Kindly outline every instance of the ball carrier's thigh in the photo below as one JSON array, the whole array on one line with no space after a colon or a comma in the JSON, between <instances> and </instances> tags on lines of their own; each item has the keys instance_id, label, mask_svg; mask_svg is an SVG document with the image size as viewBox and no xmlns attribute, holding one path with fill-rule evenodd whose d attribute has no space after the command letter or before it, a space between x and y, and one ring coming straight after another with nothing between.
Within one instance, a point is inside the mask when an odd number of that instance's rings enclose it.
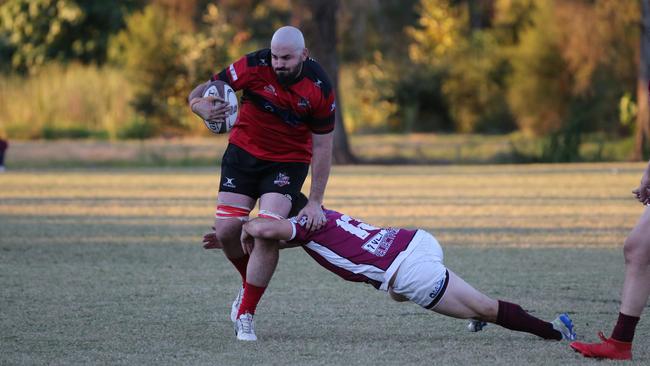
<instances>
[{"instance_id":1,"label":"ball carrier's thigh","mask_svg":"<svg viewBox=\"0 0 650 366\"><path fill-rule=\"evenodd\" d=\"M259 183L257 189L261 196L260 203L260 213L276 214L285 219L291 208L292 201L300 192L307 175L309 168L309 164L297 162L269 162Z\"/></svg>"},{"instance_id":2,"label":"ball carrier's thigh","mask_svg":"<svg viewBox=\"0 0 650 366\"><path fill-rule=\"evenodd\" d=\"M260 216L264 217L281 218L287 218L291 209L293 198L299 194L307 174L309 167L307 163L274 163L269 166L266 174L261 180L258 186L258 190L261 194L260 203Z\"/></svg>"},{"instance_id":3,"label":"ball carrier's thigh","mask_svg":"<svg viewBox=\"0 0 650 366\"><path fill-rule=\"evenodd\" d=\"M260 198L260 213L272 217L286 217L290 210L292 198L299 193L307 175L309 167L308 163L278 162L268 161L256 158L238 146L230 144L227 148L222 160L221 173L215 228L216 235L222 243L226 255L230 258L236 258L243 255L239 241L242 224L254 206L256 200Z\"/></svg>"},{"instance_id":4,"label":"ball carrier's thigh","mask_svg":"<svg viewBox=\"0 0 650 366\"><path fill-rule=\"evenodd\" d=\"M259 196L257 187L262 176L260 172L263 168L261 162L253 156L235 145L229 144L222 158L221 173L215 218L215 234L222 244L225 255L230 258L238 258L244 255L240 242L240 234L243 223L247 219Z\"/></svg>"}]
</instances>

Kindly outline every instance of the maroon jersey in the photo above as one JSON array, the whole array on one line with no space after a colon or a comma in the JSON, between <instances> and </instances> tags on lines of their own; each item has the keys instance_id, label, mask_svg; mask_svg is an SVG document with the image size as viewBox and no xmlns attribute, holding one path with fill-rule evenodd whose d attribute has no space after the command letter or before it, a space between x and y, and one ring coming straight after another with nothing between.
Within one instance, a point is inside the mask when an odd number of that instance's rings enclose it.
<instances>
[{"instance_id":1,"label":"maroon jersey","mask_svg":"<svg viewBox=\"0 0 650 366\"><path fill-rule=\"evenodd\" d=\"M410 243L417 231L394 228L378 228L335 211L329 210L323 210L328 221L321 229L311 232L304 228L304 218L300 222L295 218L289 219L294 228L294 234L290 242L299 244L322 266L346 280L358 282L366 282L372 284L375 288L386 290L390 279L403 259L410 253L408 249Z\"/></svg>"},{"instance_id":2,"label":"maroon jersey","mask_svg":"<svg viewBox=\"0 0 650 366\"><path fill-rule=\"evenodd\" d=\"M312 153L312 134L326 134L333 131L335 118L335 98L331 83L323 70L317 62L310 58L303 62L302 71L295 81L285 86L280 84L271 65L271 49L263 49L247 55L212 77L212 80L222 80L237 90L242 90L241 107L238 118L230 133L229 142L238 146L259 159L280 162L310 162Z\"/></svg>"}]
</instances>

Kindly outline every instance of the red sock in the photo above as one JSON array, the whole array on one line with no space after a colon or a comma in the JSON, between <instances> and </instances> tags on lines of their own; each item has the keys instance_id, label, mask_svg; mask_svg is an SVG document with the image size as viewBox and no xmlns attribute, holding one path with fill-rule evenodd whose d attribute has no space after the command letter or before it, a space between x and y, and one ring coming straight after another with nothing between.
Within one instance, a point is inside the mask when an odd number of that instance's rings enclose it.
<instances>
[{"instance_id":1,"label":"red sock","mask_svg":"<svg viewBox=\"0 0 650 366\"><path fill-rule=\"evenodd\" d=\"M228 258L228 259L235 267L240 274L242 278L242 287L244 283L245 285L246 280L246 276L247 266L249 258L249 254L245 254L243 257L235 258Z\"/></svg>"},{"instance_id":2,"label":"red sock","mask_svg":"<svg viewBox=\"0 0 650 366\"><path fill-rule=\"evenodd\" d=\"M266 288L267 287L260 287L252 285L246 281L244 288L244 293L241 304L238 311L237 318L241 315L247 313L254 315L257 306Z\"/></svg>"},{"instance_id":3,"label":"red sock","mask_svg":"<svg viewBox=\"0 0 650 366\"><path fill-rule=\"evenodd\" d=\"M629 316L619 312L618 320L612 333L611 338L621 342L632 342L634 337L635 329L640 317Z\"/></svg>"},{"instance_id":4,"label":"red sock","mask_svg":"<svg viewBox=\"0 0 650 366\"><path fill-rule=\"evenodd\" d=\"M498 305L497 324L508 329L530 333L546 339L561 340L562 336L560 332L556 331L550 323L537 318L529 314L518 305L511 303L499 300Z\"/></svg>"}]
</instances>

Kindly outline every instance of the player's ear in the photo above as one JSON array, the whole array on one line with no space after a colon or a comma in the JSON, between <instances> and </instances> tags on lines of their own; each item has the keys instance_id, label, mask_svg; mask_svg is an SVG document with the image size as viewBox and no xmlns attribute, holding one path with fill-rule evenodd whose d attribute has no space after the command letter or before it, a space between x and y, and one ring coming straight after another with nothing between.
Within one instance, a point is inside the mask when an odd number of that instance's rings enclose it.
<instances>
[{"instance_id":1,"label":"player's ear","mask_svg":"<svg viewBox=\"0 0 650 366\"><path fill-rule=\"evenodd\" d=\"M302 52L301 56L301 60L304 62L309 56L309 50L305 47Z\"/></svg>"}]
</instances>

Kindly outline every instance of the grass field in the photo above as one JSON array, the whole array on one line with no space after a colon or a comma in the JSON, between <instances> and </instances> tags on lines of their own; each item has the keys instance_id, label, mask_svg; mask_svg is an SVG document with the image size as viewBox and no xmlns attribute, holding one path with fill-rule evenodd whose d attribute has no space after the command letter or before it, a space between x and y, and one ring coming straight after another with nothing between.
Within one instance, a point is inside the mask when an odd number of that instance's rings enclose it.
<instances>
[{"instance_id":1,"label":"grass field","mask_svg":"<svg viewBox=\"0 0 650 366\"><path fill-rule=\"evenodd\" d=\"M585 360L569 350L566 343L550 342L491 326L477 335L465 332L465 322L436 315L409 304L397 304L369 286L344 282L320 267L298 248L282 252L277 272L256 314L258 343L237 343L227 314L238 285L237 275L219 251L204 251L199 244L203 232L210 226L218 180L217 168L12 170L0 176L0 364L259 365L530 365L611 364ZM559 311L568 311L574 319L580 339L595 340L598 329L609 333L615 320L623 275L622 241L643 210L629 192L638 183L643 164L602 164L503 166L340 167L333 170L325 204L374 224L425 228L435 234L444 247L447 265L475 286L493 297L517 302L537 316L551 320ZM634 364L650 364L650 322L645 318L639 323Z\"/></svg>"}]
</instances>

